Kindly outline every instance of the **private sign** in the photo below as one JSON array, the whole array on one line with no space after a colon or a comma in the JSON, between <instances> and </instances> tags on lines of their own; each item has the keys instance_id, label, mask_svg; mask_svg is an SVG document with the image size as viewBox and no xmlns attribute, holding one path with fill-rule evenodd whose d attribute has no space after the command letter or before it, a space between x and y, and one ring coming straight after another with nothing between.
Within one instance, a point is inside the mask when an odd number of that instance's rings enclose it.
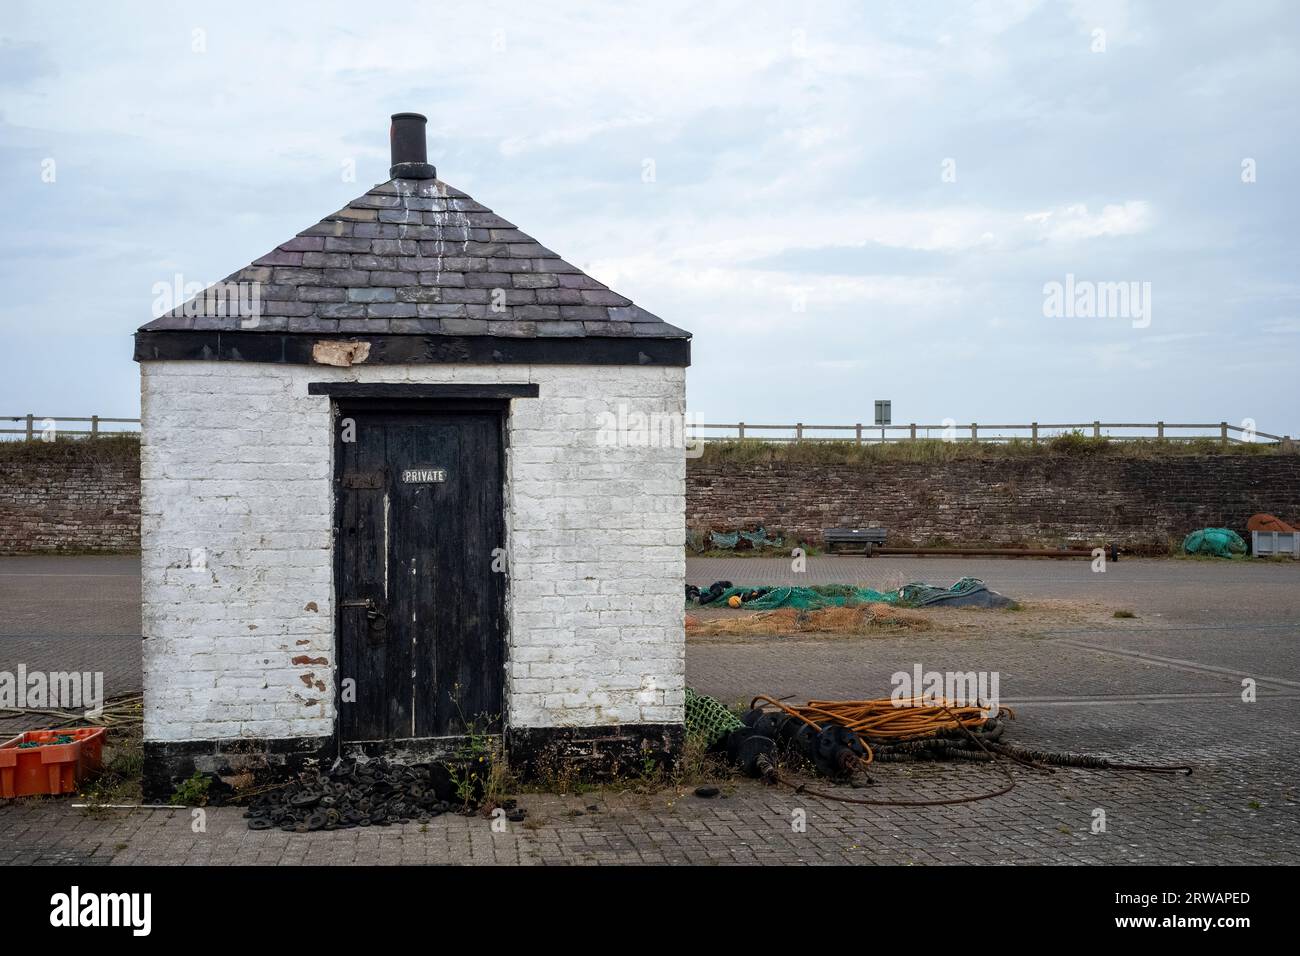
<instances>
[{"instance_id":1,"label":"private sign","mask_svg":"<svg viewBox=\"0 0 1300 956\"><path fill-rule=\"evenodd\" d=\"M435 483L446 482L446 469L414 468L412 469L404 469L401 474L402 483Z\"/></svg>"}]
</instances>

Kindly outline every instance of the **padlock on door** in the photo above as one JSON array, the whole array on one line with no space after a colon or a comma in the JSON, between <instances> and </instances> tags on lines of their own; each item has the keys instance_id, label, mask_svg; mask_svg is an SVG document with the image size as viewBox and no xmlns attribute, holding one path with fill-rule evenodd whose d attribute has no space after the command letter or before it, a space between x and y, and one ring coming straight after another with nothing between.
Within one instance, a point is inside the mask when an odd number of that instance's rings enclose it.
<instances>
[{"instance_id":1,"label":"padlock on door","mask_svg":"<svg viewBox=\"0 0 1300 956\"><path fill-rule=\"evenodd\" d=\"M382 643L386 635L386 613L378 608L374 600L370 598L345 599L340 605L344 608L356 608L365 610L368 628L368 635L372 644Z\"/></svg>"}]
</instances>

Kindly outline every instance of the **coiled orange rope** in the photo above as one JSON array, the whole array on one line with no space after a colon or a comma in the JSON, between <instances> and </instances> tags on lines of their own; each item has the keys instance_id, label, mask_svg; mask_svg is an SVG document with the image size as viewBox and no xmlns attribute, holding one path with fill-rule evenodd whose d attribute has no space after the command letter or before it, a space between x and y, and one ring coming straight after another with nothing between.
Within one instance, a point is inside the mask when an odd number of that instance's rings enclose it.
<instances>
[{"instance_id":1,"label":"coiled orange rope","mask_svg":"<svg viewBox=\"0 0 1300 956\"><path fill-rule=\"evenodd\" d=\"M991 717L979 706L961 707L952 702L925 698L909 698L901 701L889 698L849 701L811 701L801 706L791 706L764 694L751 701L751 709L762 701L820 730L818 721L838 723L855 733L865 749L865 756L859 758L865 767L875 758L869 740L882 745L927 738L958 729L982 750L989 750L972 732L984 727ZM1015 779L1003 763L995 761L995 766L1007 780L1006 785L994 791L982 794L927 800L882 800L858 798L813 789L778 775L776 780L798 792L838 802L868 806L913 808L964 804L1003 795L1015 788ZM1010 708L999 708L997 716L1015 717Z\"/></svg>"},{"instance_id":2,"label":"coiled orange rope","mask_svg":"<svg viewBox=\"0 0 1300 956\"><path fill-rule=\"evenodd\" d=\"M892 698L836 701L812 700L805 705L791 706L765 695L759 695L751 703L751 709L761 702L771 705L813 727L832 722L855 733L865 749L864 764L870 764L875 757L870 744L895 743L926 738L961 728L972 730L982 728L990 718L985 708L977 706L959 706L953 702L931 698L916 697L896 700ZM996 716L1015 717L1010 708L1000 707Z\"/></svg>"},{"instance_id":3,"label":"coiled orange rope","mask_svg":"<svg viewBox=\"0 0 1300 956\"><path fill-rule=\"evenodd\" d=\"M1193 767L1128 764L1078 754L1039 752L998 743L989 722L996 717L1016 718L1013 709L1002 706L992 715L982 706L958 706L952 701L921 697L902 699L884 698L842 701L813 700L795 707L763 694L752 700L751 709L763 702L819 730L826 723L835 723L852 731L862 744L866 755L858 758L865 767L874 760L871 742L882 748L942 736L965 737L973 747L983 752L1008 781L1004 787L986 794L931 800L877 800L856 798L812 789L777 775L777 781L802 793L849 804L889 807L925 807L967 803L1002 795L1013 790L1016 780L1000 757L1030 768L1052 772L1052 765L1109 770L1191 774Z\"/></svg>"}]
</instances>

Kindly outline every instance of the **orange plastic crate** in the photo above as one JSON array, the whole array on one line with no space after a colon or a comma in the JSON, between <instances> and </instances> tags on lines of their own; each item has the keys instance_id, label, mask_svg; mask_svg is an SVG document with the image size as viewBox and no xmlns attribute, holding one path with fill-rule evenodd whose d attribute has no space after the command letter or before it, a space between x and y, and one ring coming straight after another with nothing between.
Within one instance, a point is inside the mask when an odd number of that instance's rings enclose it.
<instances>
[{"instance_id":1,"label":"orange plastic crate","mask_svg":"<svg viewBox=\"0 0 1300 956\"><path fill-rule=\"evenodd\" d=\"M78 786L102 768L102 750L106 732L104 728L74 728L29 731L0 743L0 798L45 794L63 794L76 792ZM51 743L64 734L74 739L64 744ZM44 745L30 748L19 748L20 743L37 742Z\"/></svg>"}]
</instances>

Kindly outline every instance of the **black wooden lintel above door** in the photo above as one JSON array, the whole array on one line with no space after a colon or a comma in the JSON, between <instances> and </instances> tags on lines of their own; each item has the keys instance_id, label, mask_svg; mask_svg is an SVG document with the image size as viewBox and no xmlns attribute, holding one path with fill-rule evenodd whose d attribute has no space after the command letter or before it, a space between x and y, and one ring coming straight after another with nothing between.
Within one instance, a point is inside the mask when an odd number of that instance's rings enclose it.
<instances>
[{"instance_id":1,"label":"black wooden lintel above door","mask_svg":"<svg viewBox=\"0 0 1300 956\"><path fill-rule=\"evenodd\" d=\"M539 396L539 385L535 383L509 384L377 383L336 382L309 382L307 394L326 396L341 399L444 399L497 400L519 398L535 398Z\"/></svg>"}]
</instances>

